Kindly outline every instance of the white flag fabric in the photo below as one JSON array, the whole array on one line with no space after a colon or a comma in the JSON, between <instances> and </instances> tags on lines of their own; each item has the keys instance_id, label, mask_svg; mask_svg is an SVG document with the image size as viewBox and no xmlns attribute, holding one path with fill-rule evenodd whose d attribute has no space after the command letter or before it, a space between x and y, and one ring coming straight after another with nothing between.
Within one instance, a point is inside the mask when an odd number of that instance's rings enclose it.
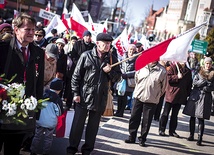
<instances>
[{"instance_id":1,"label":"white flag fabric","mask_svg":"<svg viewBox=\"0 0 214 155\"><path fill-rule=\"evenodd\" d=\"M55 17L54 15L54 17L48 25L46 29L45 27L46 34L45 38L49 38L47 37L51 36L51 30L53 29L57 29L57 32L60 33L64 32L66 29L67 31L67 29L62 21L57 14Z\"/></svg>"},{"instance_id":2,"label":"white flag fabric","mask_svg":"<svg viewBox=\"0 0 214 155\"><path fill-rule=\"evenodd\" d=\"M71 29L75 31L80 38L82 38L84 31L86 31L88 26L88 25L85 21L81 13L75 4L73 2L73 6L71 14Z\"/></svg>"},{"instance_id":3,"label":"white flag fabric","mask_svg":"<svg viewBox=\"0 0 214 155\"><path fill-rule=\"evenodd\" d=\"M117 50L117 54L119 62L120 61L124 59L125 57L125 53L128 49L128 45L129 45L128 39L127 28L125 27L121 34L112 42L112 44Z\"/></svg>"},{"instance_id":4,"label":"white flag fabric","mask_svg":"<svg viewBox=\"0 0 214 155\"><path fill-rule=\"evenodd\" d=\"M190 46L195 36L199 31L205 24L205 23L202 24L193 28L178 36L177 37L176 39L172 40L168 46L167 50L160 58L160 60L167 61L185 62L187 61L188 53L189 48L190 50Z\"/></svg>"},{"instance_id":5,"label":"white flag fabric","mask_svg":"<svg viewBox=\"0 0 214 155\"><path fill-rule=\"evenodd\" d=\"M151 62L161 60L166 61L185 62L187 61L188 54L188 50L191 43L194 38L194 37L198 32L206 23L204 23L191 29L176 37L171 38L156 45L144 51L137 59L135 65L135 69L138 70L142 68Z\"/></svg>"}]
</instances>

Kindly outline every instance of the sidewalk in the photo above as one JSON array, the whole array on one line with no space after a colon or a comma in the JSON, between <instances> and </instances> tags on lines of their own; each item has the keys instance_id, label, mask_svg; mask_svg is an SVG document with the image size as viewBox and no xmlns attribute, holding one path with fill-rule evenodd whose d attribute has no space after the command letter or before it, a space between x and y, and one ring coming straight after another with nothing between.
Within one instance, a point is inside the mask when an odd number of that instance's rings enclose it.
<instances>
[{"instance_id":1,"label":"sidewalk","mask_svg":"<svg viewBox=\"0 0 214 155\"><path fill-rule=\"evenodd\" d=\"M162 137L158 135L158 122L153 120L152 125L149 132L146 143L146 147L142 147L138 145L138 140L136 140L136 144L127 144L123 141L128 137L128 123L130 116L130 110L125 111L124 117L102 117L95 145L95 148L91 155L143 155L141 154L150 155L214 155L214 116L212 116L210 120L205 122L205 129L203 139L203 146L196 146L196 140L192 142L187 141L186 139L189 135L188 128L189 117L182 114L183 106L179 114L178 122L178 126L176 131L182 138L177 138L166 136L167 137ZM51 151L50 155L66 155L66 148L69 144L68 139L66 138L54 138L54 140ZM80 144L79 151L84 141L83 138ZM28 155L30 154L22 151L22 155ZM195 134L195 139L197 139L197 134ZM166 130L166 134L168 134L168 130ZM140 135L140 128L138 132Z\"/></svg>"}]
</instances>

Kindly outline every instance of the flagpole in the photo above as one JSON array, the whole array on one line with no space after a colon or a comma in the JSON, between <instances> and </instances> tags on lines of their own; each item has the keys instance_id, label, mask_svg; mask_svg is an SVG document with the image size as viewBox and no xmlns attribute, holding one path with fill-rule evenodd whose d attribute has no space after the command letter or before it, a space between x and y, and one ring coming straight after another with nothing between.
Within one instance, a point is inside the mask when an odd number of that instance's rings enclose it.
<instances>
[{"instance_id":1,"label":"flagpole","mask_svg":"<svg viewBox=\"0 0 214 155\"><path fill-rule=\"evenodd\" d=\"M118 65L126 61L128 61L128 60L138 56L141 54L142 54L143 50L142 52L140 52L136 54L135 54L132 56L118 62L111 65L111 67L117 66Z\"/></svg>"},{"instance_id":2,"label":"flagpole","mask_svg":"<svg viewBox=\"0 0 214 155\"><path fill-rule=\"evenodd\" d=\"M185 34L190 32L191 31L200 27L203 25L206 25L207 23L207 21L199 25L188 30L178 35L177 35L176 39L177 38Z\"/></svg>"}]
</instances>

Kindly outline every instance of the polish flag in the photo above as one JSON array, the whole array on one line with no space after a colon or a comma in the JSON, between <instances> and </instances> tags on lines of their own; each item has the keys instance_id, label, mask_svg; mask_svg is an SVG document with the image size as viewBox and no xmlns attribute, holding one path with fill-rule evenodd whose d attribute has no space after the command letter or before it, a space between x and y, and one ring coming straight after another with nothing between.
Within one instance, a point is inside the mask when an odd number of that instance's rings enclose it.
<instances>
[{"instance_id":1,"label":"polish flag","mask_svg":"<svg viewBox=\"0 0 214 155\"><path fill-rule=\"evenodd\" d=\"M103 24L103 33L107 33L108 25L108 17Z\"/></svg>"},{"instance_id":2,"label":"polish flag","mask_svg":"<svg viewBox=\"0 0 214 155\"><path fill-rule=\"evenodd\" d=\"M20 13L16 10L14 10L14 18L16 18L19 14Z\"/></svg>"},{"instance_id":3,"label":"polish flag","mask_svg":"<svg viewBox=\"0 0 214 155\"><path fill-rule=\"evenodd\" d=\"M204 23L191 29L181 34L176 37L171 38L163 42L144 51L137 59L135 65L135 70L139 70L145 66L149 63L155 61L160 61L158 60L166 61L185 62L187 61L188 53L191 43L195 36L199 31L206 23Z\"/></svg>"},{"instance_id":4,"label":"polish flag","mask_svg":"<svg viewBox=\"0 0 214 155\"><path fill-rule=\"evenodd\" d=\"M44 28L46 32L46 34L45 38L49 38L47 37L51 36L51 30L53 29L57 29L57 32L60 33L61 33L67 30L66 26L64 24L58 15L55 15L54 17L50 22L46 28Z\"/></svg>"},{"instance_id":5,"label":"polish flag","mask_svg":"<svg viewBox=\"0 0 214 155\"><path fill-rule=\"evenodd\" d=\"M88 29L91 31L95 31L94 24L91 16L88 12Z\"/></svg>"},{"instance_id":6,"label":"polish flag","mask_svg":"<svg viewBox=\"0 0 214 155\"><path fill-rule=\"evenodd\" d=\"M117 54L118 58L119 61L123 60L125 57L125 53L128 49L128 45L129 45L128 39L127 28L125 27L123 31L113 42L114 43L112 43L117 50Z\"/></svg>"},{"instance_id":7,"label":"polish flag","mask_svg":"<svg viewBox=\"0 0 214 155\"><path fill-rule=\"evenodd\" d=\"M138 33L139 32L135 31L135 35L133 44L136 44L138 41Z\"/></svg>"},{"instance_id":8,"label":"polish flag","mask_svg":"<svg viewBox=\"0 0 214 155\"><path fill-rule=\"evenodd\" d=\"M67 138L69 137L72 124L74 116L74 110L70 110L72 111L65 111L62 115L58 117L58 122L56 128L56 137L62 137Z\"/></svg>"},{"instance_id":9,"label":"polish flag","mask_svg":"<svg viewBox=\"0 0 214 155\"><path fill-rule=\"evenodd\" d=\"M70 17L71 22L71 26L72 30L76 31L77 35L77 37L78 35L81 39L85 30L86 32L87 28L87 24L84 19L81 13L75 4L73 2L73 6L71 14L71 19Z\"/></svg>"},{"instance_id":10,"label":"polish flag","mask_svg":"<svg viewBox=\"0 0 214 155\"><path fill-rule=\"evenodd\" d=\"M68 10L65 8L63 8L63 11L61 19L64 24L68 30L71 29L70 15L68 14Z\"/></svg>"},{"instance_id":11,"label":"polish flag","mask_svg":"<svg viewBox=\"0 0 214 155\"><path fill-rule=\"evenodd\" d=\"M49 0L45 10L48 11L50 11L51 5ZM45 19L44 20L44 26L47 26L49 22L49 20Z\"/></svg>"},{"instance_id":12,"label":"polish flag","mask_svg":"<svg viewBox=\"0 0 214 155\"><path fill-rule=\"evenodd\" d=\"M4 9L7 3L7 1L5 0L3 1L1 1L0 5L0 9Z\"/></svg>"},{"instance_id":13,"label":"polish flag","mask_svg":"<svg viewBox=\"0 0 214 155\"><path fill-rule=\"evenodd\" d=\"M133 29L134 29L132 25L130 25L128 29L128 33L127 31L128 35L128 39L130 43L130 39L132 34Z\"/></svg>"},{"instance_id":14,"label":"polish flag","mask_svg":"<svg viewBox=\"0 0 214 155\"><path fill-rule=\"evenodd\" d=\"M140 43L142 43L144 51L145 50L147 49L150 48L149 40L147 38L146 40L146 36L142 34L142 36L140 40Z\"/></svg>"}]
</instances>

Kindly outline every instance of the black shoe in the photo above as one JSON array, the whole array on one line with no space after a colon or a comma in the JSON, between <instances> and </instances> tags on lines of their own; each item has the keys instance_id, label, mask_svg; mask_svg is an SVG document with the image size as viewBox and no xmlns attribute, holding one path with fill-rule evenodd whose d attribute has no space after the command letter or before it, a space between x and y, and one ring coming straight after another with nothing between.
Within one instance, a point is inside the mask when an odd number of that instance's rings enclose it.
<instances>
[{"instance_id":1,"label":"black shoe","mask_svg":"<svg viewBox=\"0 0 214 155\"><path fill-rule=\"evenodd\" d=\"M170 136L178 138L180 138L180 137L176 132L172 132L172 134L170 131L169 136Z\"/></svg>"},{"instance_id":2,"label":"black shoe","mask_svg":"<svg viewBox=\"0 0 214 155\"><path fill-rule=\"evenodd\" d=\"M154 118L154 122L155 121L159 122L159 119L158 118Z\"/></svg>"},{"instance_id":3,"label":"black shoe","mask_svg":"<svg viewBox=\"0 0 214 155\"><path fill-rule=\"evenodd\" d=\"M126 107L125 110L131 110L131 108L130 107Z\"/></svg>"},{"instance_id":4,"label":"black shoe","mask_svg":"<svg viewBox=\"0 0 214 155\"><path fill-rule=\"evenodd\" d=\"M196 145L201 146L202 146L202 142L201 141L197 141Z\"/></svg>"},{"instance_id":5,"label":"black shoe","mask_svg":"<svg viewBox=\"0 0 214 155\"><path fill-rule=\"evenodd\" d=\"M126 139L125 142L126 143L135 143L135 140L130 139Z\"/></svg>"},{"instance_id":6,"label":"black shoe","mask_svg":"<svg viewBox=\"0 0 214 155\"><path fill-rule=\"evenodd\" d=\"M190 135L187 139L187 141L194 141L194 136L192 136Z\"/></svg>"},{"instance_id":7,"label":"black shoe","mask_svg":"<svg viewBox=\"0 0 214 155\"><path fill-rule=\"evenodd\" d=\"M35 153L30 153L30 155L38 155Z\"/></svg>"},{"instance_id":8,"label":"black shoe","mask_svg":"<svg viewBox=\"0 0 214 155\"><path fill-rule=\"evenodd\" d=\"M123 115L119 114L114 114L114 116L119 117L123 117Z\"/></svg>"},{"instance_id":9,"label":"black shoe","mask_svg":"<svg viewBox=\"0 0 214 155\"><path fill-rule=\"evenodd\" d=\"M162 136L166 136L165 132L161 131L159 131L159 135Z\"/></svg>"},{"instance_id":10,"label":"black shoe","mask_svg":"<svg viewBox=\"0 0 214 155\"><path fill-rule=\"evenodd\" d=\"M143 147L147 146L145 144L145 142L139 142L139 146Z\"/></svg>"}]
</instances>

